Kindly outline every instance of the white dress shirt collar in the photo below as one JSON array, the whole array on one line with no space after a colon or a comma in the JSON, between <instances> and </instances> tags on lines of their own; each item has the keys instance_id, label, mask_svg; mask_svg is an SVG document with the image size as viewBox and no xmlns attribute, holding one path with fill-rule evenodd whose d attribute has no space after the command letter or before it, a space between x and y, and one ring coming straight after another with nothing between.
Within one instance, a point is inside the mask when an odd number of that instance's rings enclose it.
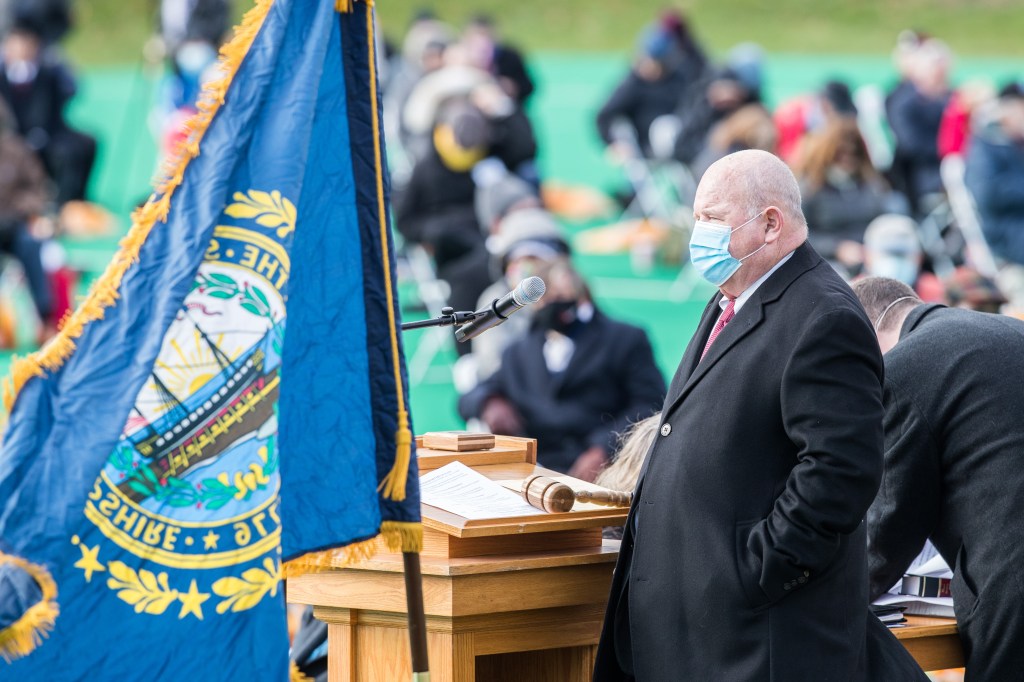
<instances>
[{"instance_id":1,"label":"white dress shirt collar","mask_svg":"<svg viewBox=\"0 0 1024 682\"><path fill-rule=\"evenodd\" d=\"M754 293L769 277L792 257L793 251L786 255L768 271L757 280L749 286L735 299L734 308L734 314L737 314L746 302ZM720 308L724 311L729 299L723 296L719 303Z\"/></svg>"}]
</instances>

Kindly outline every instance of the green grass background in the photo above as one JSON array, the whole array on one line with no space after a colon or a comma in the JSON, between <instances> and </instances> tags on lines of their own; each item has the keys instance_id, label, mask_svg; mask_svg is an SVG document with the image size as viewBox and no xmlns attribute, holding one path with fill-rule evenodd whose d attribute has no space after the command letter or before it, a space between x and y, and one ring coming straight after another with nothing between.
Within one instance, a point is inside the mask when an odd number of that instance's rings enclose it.
<instances>
[{"instance_id":1,"label":"green grass background","mask_svg":"<svg viewBox=\"0 0 1024 682\"><path fill-rule=\"evenodd\" d=\"M869 1L818 2L779 0L772 4L742 0L687 3L700 37L717 53L740 41L757 41L769 51L765 80L770 103L816 88L827 78L842 77L854 84L875 83L887 88L895 79L888 54L898 29L913 25L945 38L960 56L955 69L956 79L981 76L997 82L1024 75L1024 3L993 0L974 2ZM434 6L440 15L459 23L477 10L493 14L510 40L532 50L531 67L540 88L531 108L540 143L544 177L610 189L622 183L619 171L606 163L593 126L594 112L626 69L635 34L653 15L657 6L645 3L605 3L472 0L447 0ZM123 232L131 208L146 196L156 160L155 144L149 132L147 118L159 73L142 65L141 48L152 25L151 3L87 0L76 4L80 26L67 42L67 51L80 71L80 93L68 113L75 123L100 138L99 159L91 190L93 198L116 213ZM627 256L578 256L577 262L591 284L599 304L612 315L645 327L651 336L660 368L670 377L711 289L699 286L691 300L675 301L666 296L676 270L662 265L641 278L632 273ZM450 373L453 351L440 352L424 379L411 387L416 432L462 426L455 412ZM86 242L65 241L71 263L84 272L84 285L101 272L116 247L116 237ZM413 11L424 4L410 0L378 0L378 12L386 31L397 37ZM423 332L406 333L407 352L414 353ZM0 371L5 371L10 354L0 354ZM403 303L411 302L409 289L402 288ZM19 310L30 309L22 295Z\"/></svg>"},{"instance_id":2,"label":"green grass background","mask_svg":"<svg viewBox=\"0 0 1024 682\"><path fill-rule=\"evenodd\" d=\"M742 41L754 41L773 52L816 54L827 53L888 54L899 30L916 27L946 39L957 53L966 55L1023 56L1024 3L1017 0L750 0L688 0L681 2L630 2L603 0L439 0L380 0L376 4L385 32L397 40L415 12L427 6L445 19L459 25L475 13L488 13L497 19L504 36L530 50L619 51L631 49L636 33L664 6L680 8L691 18L698 37L713 50L720 51ZM81 28L69 41L69 51L80 61L91 63L123 63L135 60L155 16L154 0L81 0L75 4ZM245 2L235 1L236 15L245 10Z\"/></svg>"}]
</instances>

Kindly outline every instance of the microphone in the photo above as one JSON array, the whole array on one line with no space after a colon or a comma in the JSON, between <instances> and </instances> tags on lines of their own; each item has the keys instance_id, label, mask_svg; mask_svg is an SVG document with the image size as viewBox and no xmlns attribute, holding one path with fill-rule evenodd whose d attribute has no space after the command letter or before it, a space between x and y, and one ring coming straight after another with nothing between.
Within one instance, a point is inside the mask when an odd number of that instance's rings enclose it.
<instances>
[{"instance_id":1,"label":"microphone","mask_svg":"<svg viewBox=\"0 0 1024 682\"><path fill-rule=\"evenodd\" d=\"M544 281L540 277L532 276L520 282L515 289L502 297L493 301L489 307L476 312L474 320L458 328L455 335L458 342L465 342L474 338L485 331L502 323L512 314L525 306L536 302L544 295L546 288Z\"/></svg>"}]
</instances>

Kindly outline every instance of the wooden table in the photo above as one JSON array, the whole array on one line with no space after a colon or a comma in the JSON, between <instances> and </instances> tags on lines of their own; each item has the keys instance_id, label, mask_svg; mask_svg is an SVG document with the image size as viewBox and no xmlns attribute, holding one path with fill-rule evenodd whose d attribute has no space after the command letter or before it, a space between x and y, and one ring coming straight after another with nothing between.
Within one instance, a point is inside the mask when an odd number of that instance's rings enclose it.
<instances>
[{"instance_id":1,"label":"wooden table","mask_svg":"<svg viewBox=\"0 0 1024 682\"><path fill-rule=\"evenodd\" d=\"M907 616L908 626L892 630L897 639L903 644L923 669L929 671L963 667L964 661L962 646L957 630L955 619L917 616Z\"/></svg>"}]
</instances>

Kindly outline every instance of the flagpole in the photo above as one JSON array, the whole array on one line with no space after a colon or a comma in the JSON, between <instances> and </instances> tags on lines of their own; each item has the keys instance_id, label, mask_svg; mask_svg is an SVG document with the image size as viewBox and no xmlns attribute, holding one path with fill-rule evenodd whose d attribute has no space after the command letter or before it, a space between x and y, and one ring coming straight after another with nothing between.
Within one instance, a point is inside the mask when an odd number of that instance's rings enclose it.
<instances>
[{"instance_id":1,"label":"flagpole","mask_svg":"<svg viewBox=\"0 0 1024 682\"><path fill-rule=\"evenodd\" d=\"M378 206L378 219L380 223L383 262L394 367L398 415L398 430L395 435L399 445L393 470L382 484L385 496L400 501L404 498L405 476L398 476L409 463L401 458L403 436L406 441L406 461L412 440L404 404L404 388L399 363L399 351L394 303L396 299L391 289L387 210L385 201L383 151L380 114L378 110L376 39L373 12L374 0L365 0L365 9L372 130L374 141L374 160ZM403 552L403 558L412 669L411 682L429 682L430 676L428 662L426 634L426 621L424 609L420 560L419 552ZM351 12L354 8L354 0L335 0L335 8L340 12ZM452 312L453 323L459 313Z\"/></svg>"},{"instance_id":2,"label":"flagpole","mask_svg":"<svg viewBox=\"0 0 1024 682\"><path fill-rule=\"evenodd\" d=\"M412 682L429 682L430 678L426 634L426 623L423 598L421 569L419 552L403 552L403 560L407 603L408 625L412 665Z\"/></svg>"}]
</instances>

